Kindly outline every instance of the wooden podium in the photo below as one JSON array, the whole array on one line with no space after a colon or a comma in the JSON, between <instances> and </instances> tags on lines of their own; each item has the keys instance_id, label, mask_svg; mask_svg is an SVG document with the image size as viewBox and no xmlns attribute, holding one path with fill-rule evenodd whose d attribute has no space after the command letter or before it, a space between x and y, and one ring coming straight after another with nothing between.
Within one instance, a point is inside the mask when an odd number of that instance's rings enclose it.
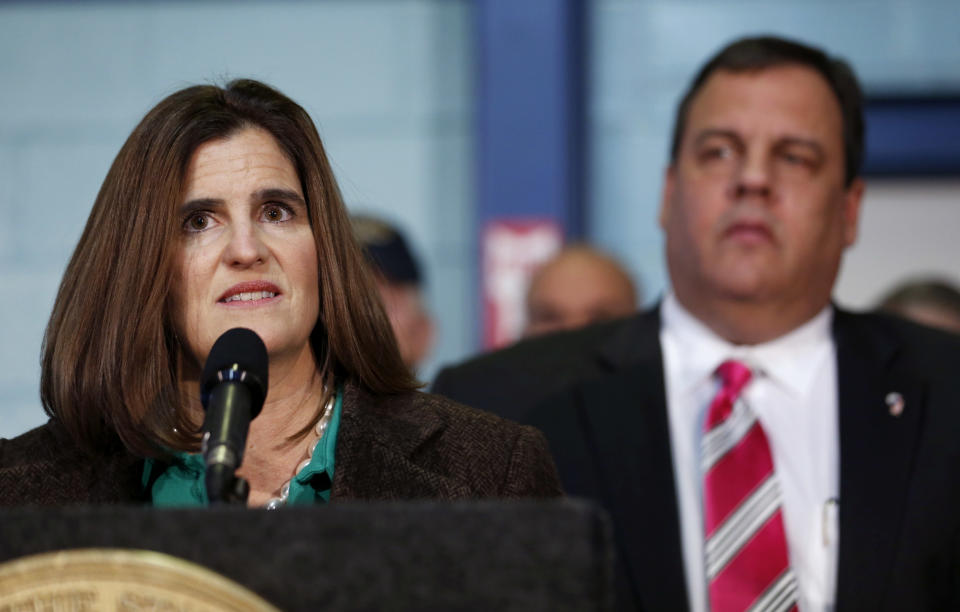
<instances>
[{"instance_id":1,"label":"wooden podium","mask_svg":"<svg viewBox=\"0 0 960 612\"><path fill-rule=\"evenodd\" d=\"M3 582L4 568L28 566L33 555L67 550L76 555L121 555L134 550L159 552L181 559L180 575L193 578L205 573L199 566L219 575L228 591L242 591L239 585L281 610L606 610L612 607L613 558L607 517L592 504L578 500L528 501L337 503L323 507L285 508L273 511L229 507L185 510L168 510L136 507L20 508L0 510L0 609L38 609L35 602L16 600L15 582ZM151 570L137 570L150 577Z\"/></svg>"}]
</instances>

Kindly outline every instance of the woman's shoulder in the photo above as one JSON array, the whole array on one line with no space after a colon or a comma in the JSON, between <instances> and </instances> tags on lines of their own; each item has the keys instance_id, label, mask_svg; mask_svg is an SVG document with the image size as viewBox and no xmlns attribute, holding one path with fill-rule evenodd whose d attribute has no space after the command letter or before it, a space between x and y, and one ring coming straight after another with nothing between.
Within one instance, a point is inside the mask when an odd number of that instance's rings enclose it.
<instances>
[{"instance_id":1,"label":"woman's shoulder","mask_svg":"<svg viewBox=\"0 0 960 612\"><path fill-rule=\"evenodd\" d=\"M137 493L134 485L138 482L137 465L142 466L142 461L128 454L120 448L111 449L98 456L87 455L74 444L65 430L56 421L52 420L47 423L11 439L0 439L0 506L27 505L62 505L76 503L97 503L134 501Z\"/></svg>"},{"instance_id":2,"label":"woman's shoulder","mask_svg":"<svg viewBox=\"0 0 960 612\"><path fill-rule=\"evenodd\" d=\"M15 470L24 470L44 468L54 461L62 445L58 443L58 431L55 423L51 421L43 425L30 430L10 439L0 438L0 474Z\"/></svg>"},{"instance_id":3,"label":"woman's shoulder","mask_svg":"<svg viewBox=\"0 0 960 612\"><path fill-rule=\"evenodd\" d=\"M353 386L345 389L343 420L345 425L338 437L338 454L342 442L349 448L369 448L373 444L429 473L448 477L468 490L468 494L451 496L527 496L544 497L560 494L560 489L555 469L544 436L537 430L430 393L412 392L395 395L374 395Z\"/></svg>"},{"instance_id":4,"label":"woman's shoulder","mask_svg":"<svg viewBox=\"0 0 960 612\"><path fill-rule=\"evenodd\" d=\"M64 444L60 437L57 425L53 421L10 439L0 439L0 506L31 504L46 504L48 495L52 498L57 496L56 476L70 468L69 446Z\"/></svg>"},{"instance_id":5,"label":"woman's shoulder","mask_svg":"<svg viewBox=\"0 0 960 612\"><path fill-rule=\"evenodd\" d=\"M440 395L417 391L393 395L374 395L355 388L345 390L345 405L353 404L361 408L365 417L389 421L395 431L401 432L406 437L417 431L431 432L435 436L439 427L441 436L489 439L505 444L511 444L516 437L528 437L539 438L542 434L533 427L517 423L488 412L471 407Z\"/></svg>"}]
</instances>

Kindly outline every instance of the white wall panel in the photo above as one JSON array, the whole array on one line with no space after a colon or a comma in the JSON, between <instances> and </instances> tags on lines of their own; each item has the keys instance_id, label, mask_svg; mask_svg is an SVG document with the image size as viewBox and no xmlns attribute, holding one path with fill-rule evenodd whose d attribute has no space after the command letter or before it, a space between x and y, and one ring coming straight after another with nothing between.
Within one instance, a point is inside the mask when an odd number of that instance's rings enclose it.
<instances>
[{"instance_id":1,"label":"white wall panel","mask_svg":"<svg viewBox=\"0 0 960 612\"><path fill-rule=\"evenodd\" d=\"M960 180L903 180L886 179L871 181L862 206L858 241L847 253L835 293L838 303L855 308L872 308L894 285L914 278L932 276L948 280L960 286Z\"/></svg>"}]
</instances>

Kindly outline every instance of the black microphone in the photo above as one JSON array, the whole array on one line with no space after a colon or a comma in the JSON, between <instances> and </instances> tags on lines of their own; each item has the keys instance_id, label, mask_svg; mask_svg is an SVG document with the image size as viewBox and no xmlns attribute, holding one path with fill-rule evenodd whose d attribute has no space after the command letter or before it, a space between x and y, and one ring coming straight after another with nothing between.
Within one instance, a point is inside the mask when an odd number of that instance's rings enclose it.
<instances>
[{"instance_id":1,"label":"black microphone","mask_svg":"<svg viewBox=\"0 0 960 612\"><path fill-rule=\"evenodd\" d=\"M222 334L215 342L206 361L200 383L201 399L206 415L203 427L204 432L202 451L206 466L206 482L208 499L211 503L228 502L245 502L249 489L246 482L235 477L235 470L241 466L250 421L260 413L267 393L268 385L268 357L265 345L256 333L246 328L233 328Z\"/></svg>"}]
</instances>

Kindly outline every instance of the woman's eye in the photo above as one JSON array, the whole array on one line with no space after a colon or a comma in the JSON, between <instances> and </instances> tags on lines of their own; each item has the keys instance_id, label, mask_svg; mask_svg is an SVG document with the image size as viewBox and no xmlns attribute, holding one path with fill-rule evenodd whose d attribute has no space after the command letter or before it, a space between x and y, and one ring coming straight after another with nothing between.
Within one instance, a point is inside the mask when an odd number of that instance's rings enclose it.
<instances>
[{"instance_id":1,"label":"woman's eye","mask_svg":"<svg viewBox=\"0 0 960 612\"><path fill-rule=\"evenodd\" d=\"M293 214L289 207L281 204L267 204L263 210L263 216L266 221L276 223L286 221L292 218Z\"/></svg>"},{"instance_id":2,"label":"woman's eye","mask_svg":"<svg viewBox=\"0 0 960 612\"><path fill-rule=\"evenodd\" d=\"M208 213L196 212L188 216L183 225L184 229L191 232L200 232L205 230L210 226L211 222Z\"/></svg>"}]
</instances>

